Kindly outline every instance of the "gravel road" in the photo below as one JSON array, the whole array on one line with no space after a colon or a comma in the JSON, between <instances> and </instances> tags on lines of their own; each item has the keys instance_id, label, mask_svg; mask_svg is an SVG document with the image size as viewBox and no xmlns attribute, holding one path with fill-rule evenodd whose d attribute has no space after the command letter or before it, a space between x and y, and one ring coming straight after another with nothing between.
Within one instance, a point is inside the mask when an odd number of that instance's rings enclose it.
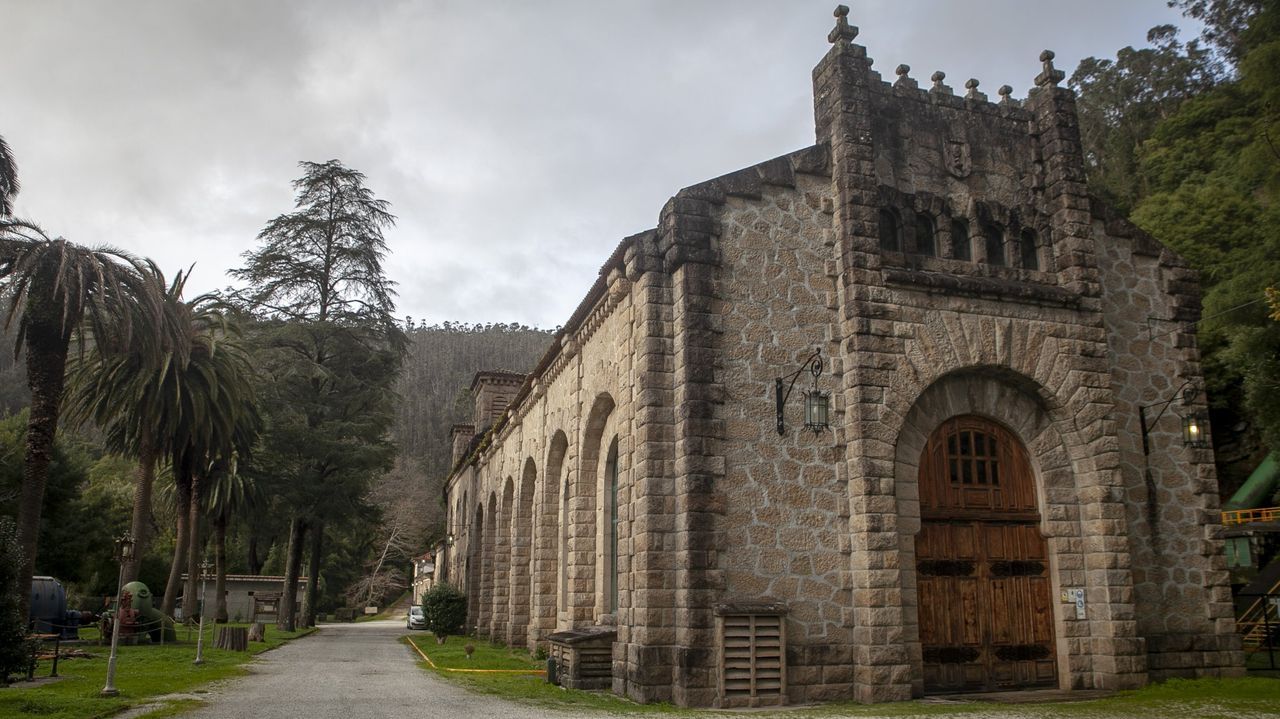
<instances>
[{"instance_id":1,"label":"gravel road","mask_svg":"<svg viewBox=\"0 0 1280 719\"><path fill-rule=\"evenodd\" d=\"M398 639L406 633L402 619L352 624L328 624L316 633L265 653L247 666L251 674L214 685L208 694L182 696L202 700L205 705L184 716L199 719L417 719L428 717L447 719L586 719L600 714L593 712L555 712L471 692L440 679L416 666L417 654ZM1044 719L1049 713L1029 707L992 705L977 712L956 712L965 719ZM767 719L770 715L784 719L810 719L787 712L710 712L701 715L709 719L744 717ZM1096 719L1135 716L1101 711L1093 714L1082 706L1069 713L1073 716L1086 716ZM1193 709L1186 712L1161 711L1154 716L1198 716L1204 713ZM120 715L115 719L130 719L157 707L153 705ZM1234 714L1240 719L1278 716L1270 712ZM930 717L942 718L945 707L928 707ZM860 719L876 719L860 711L854 712ZM903 716L900 706L885 714ZM829 719L836 713L818 712Z\"/></svg>"},{"instance_id":2,"label":"gravel road","mask_svg":"<svg viewBox=\"0 0 1280 719\"><path fill-rule=\"evenodd\" d=\"M201 719L420 719L425 716L449 718L480 717L487 719L529 719L560 716L582 718L583 714L558 714L470 692L439 679L415 665L416 653L397 639L406 633L402 619L349 624L327 624L318 632L261 655L260 659L249 664L250 675L218 684L203 697L208 704L186 716Z\"/></svg>"}]
</instances>

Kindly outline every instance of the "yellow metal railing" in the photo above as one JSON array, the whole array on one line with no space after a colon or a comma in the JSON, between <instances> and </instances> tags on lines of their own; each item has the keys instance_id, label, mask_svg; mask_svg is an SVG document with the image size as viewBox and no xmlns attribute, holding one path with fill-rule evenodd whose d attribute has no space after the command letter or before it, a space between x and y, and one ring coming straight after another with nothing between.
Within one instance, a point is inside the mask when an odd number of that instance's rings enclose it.
<instances>
[{"instance_id":1,"label":"yellow metal railing","mask_svg":"<svg viewBox=\"0 0 1280 719\"><path fill-rule=\"evenodd\" d=\"M1222 523L1227 526L1244 524L1256 522L1267 522L1280 521L1280 507L1222 511Z\"/></svg>"}]
</instances>

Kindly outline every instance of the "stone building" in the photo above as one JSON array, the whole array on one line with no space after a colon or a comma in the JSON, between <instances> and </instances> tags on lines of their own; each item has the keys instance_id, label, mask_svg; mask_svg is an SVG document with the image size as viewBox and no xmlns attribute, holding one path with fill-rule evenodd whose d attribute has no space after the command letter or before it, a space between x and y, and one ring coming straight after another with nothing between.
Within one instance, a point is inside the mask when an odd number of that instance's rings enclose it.
<instances>
[{"instance_id":1,"label":"stone building","mask_svg":"<svg viewBox=\"0 0 1280 719\"><path fill-rule=\"evenodd\" d=\"M841 7L828 52L813 71L816 144L679 191L661 210L656 228L624 238L531 375L477 374L475 424L454 429L454 467L446 488L450 536L442 571L466 593L477 633L532 650L560 629L612 626L612 689L635 700L730 706L851 698L868 702L900 700L927 693L1029 687L1124 688L1167 677L1239 674L1242 660L1224 571L1212 450L1183 443L1182 422L1205 407L1193 321L1199 316L1196 276L1183 260L1087 195L1074 99L1047 51L1029 98L1017 102L1005 86L991 103L971 79L957 96L938 73L922 88L903 65L889 84L874 69ZM805 430L801 391L830 394L829 429ZM799 385L777 419L774 381Z\"/></svg>"}]
</instances>

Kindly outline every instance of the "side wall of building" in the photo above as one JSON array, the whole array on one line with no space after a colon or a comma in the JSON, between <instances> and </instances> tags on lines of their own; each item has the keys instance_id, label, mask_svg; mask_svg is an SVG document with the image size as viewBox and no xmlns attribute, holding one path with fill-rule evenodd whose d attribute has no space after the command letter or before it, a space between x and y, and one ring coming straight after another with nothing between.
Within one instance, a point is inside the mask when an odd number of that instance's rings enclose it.
<instances>
[{"instance_id":1,"label":"side wall of building","mask_svg":"<svg viewBox=\"0 0 1280 719\"><path fill-rule=\"evenodd\" d=\"M789 701L803 703L847 695L853 672L849 616L853 601L847 584L848 545L843 530L850 508L835 476L836 451L831 430L814 433L804 429L804 392L816 389L830 393L834 387L832 359L840 354L835 277L838 257L832 224L833 198L829 177L799 176L795 188L769 187L758 201L731 197L720 211L724 329L722 371L726 397L722 408L725 427L724 540L721 564L725 573L724 603L785 606L787 687ZM776 432L775 378L782 378L790 396L784 407L785 435ZM806 363L816 352L823 366L816 380Z\"/></svg>"},{"instance_id":2,"label":"side wall of building","mask_svg":"<svg viewBox=\"0 0 1280 719\"><path fill-rule=\"evenodd\" d=\"M1113 388L1119 423L1120 468L1126 499L1126 518L1131 536L1137 632L1146 639L1151 678L1238 674L1243 664L1222 545L1218 486L1211 447L1193 448L1183 445L1182 419L1207 410L1194 326L1200 315L1195 273L1180 258L1126 222L1106 217L1101 207L1095 207L1094 233L1102 252L1099 264ZM1147 406L1148 451L1143 449L1141 406Z\"/></svg>"}]
</instances>

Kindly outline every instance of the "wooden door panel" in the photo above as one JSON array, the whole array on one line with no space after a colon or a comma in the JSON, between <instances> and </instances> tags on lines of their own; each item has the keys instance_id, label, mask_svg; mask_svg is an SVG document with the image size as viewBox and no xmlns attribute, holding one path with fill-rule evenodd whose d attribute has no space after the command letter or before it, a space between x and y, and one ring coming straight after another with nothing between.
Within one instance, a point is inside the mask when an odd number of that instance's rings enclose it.
<instances>
[{"instance_id":1,"label":"wooden door panel","mask_svg":"<svg viewBox=\"0 0 1280 719\"><path fill-rule=\"evenodd\" d=\"M1056 684L1055 642L1045 540L1040 533L1032 472L1023 447L1008 430L980 417L961 417L946 421L932 436L920 460L920 482L922 525L916 544L920 633L924 663L924 680L926 691L962 691L1008 689Z\"/></svg>"}]
</instances>

